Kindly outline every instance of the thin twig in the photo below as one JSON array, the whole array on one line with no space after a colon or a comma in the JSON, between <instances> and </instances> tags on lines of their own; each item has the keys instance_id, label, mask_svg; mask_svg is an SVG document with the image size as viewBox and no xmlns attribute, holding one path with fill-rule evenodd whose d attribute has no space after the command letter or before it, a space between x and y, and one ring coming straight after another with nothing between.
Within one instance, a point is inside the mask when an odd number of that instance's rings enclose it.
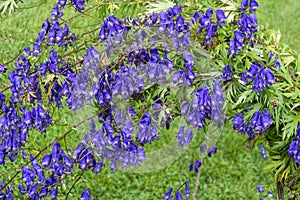
<instances>
[{"instance_id":1,"label":"thin twig","mask_svg":"<svg viewBox=\"0 0 300 200\"><path fill-rule=\"evenodd\" d=\"M199 185L200 180L200 176L201 172L200 174L202 167L202 165L199 170L197 175L196 184L194 190L192 199L195 200L196 200L196 196Z\"/></svg>"}]
</instances>

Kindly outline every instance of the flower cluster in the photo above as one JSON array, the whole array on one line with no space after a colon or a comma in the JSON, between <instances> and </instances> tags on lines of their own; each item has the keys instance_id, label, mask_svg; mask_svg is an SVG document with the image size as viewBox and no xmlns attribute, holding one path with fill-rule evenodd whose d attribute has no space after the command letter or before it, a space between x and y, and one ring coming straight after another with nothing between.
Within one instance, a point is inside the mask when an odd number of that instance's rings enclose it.
<instances>
[{"instance_id":1,"label":"flower cluster","mask_svg":"<svg viewBox=\"0 0 300 200\"><path fill-rule=\"evenodd\" d=\"M300 124L298 124L296 139L295 141L292 141L287 151L288 156L292 158L293 159L295 163L299 165L300 163Z\"/></svg>"},{"instance_id":2,"label":"flower cluster","mask_svg":"<svg viewBox=\"0 0 300 200\"><path fill-rule=\"evenodd\" d=\"M66 48L66 44L62 41L70 35L68 26L61 28L59 24L59 18L63 16L62 9L65 5L65 1L59 1L53 8L51 12L51 18L44 22L32 49L26 47L15 63L15 69L7 76L11 84L10 87L11 94L7 104L1 93L1 105L2 111L0 123L3 125L0 127L1 142L0 164L4 164L4 159L7 154L12 162L14 161L15 154L19 152L21 146L25 145L30 129L35 129L41 132L46 132L46 128L52 123L48 110L43 108L40 103L43 101L42 96L41 82L44 81L44 88L48 97L47 101L51 103L56 103L59 108L62 107L61 100L63 96L70 96L71 85L74 80L75 74L71 68L57 53L54 49L54 44L58 44L60 48ZM32 65L31 58L39 55L41 50L40 46L42 42L52 46L49 55L49 59L41 63L40 65L36 64ZM26 107L26 101L36 107L29 111Z\"/></svg>"},{"instance_id":3,"label":"flower cluster","mask_svg":"<svg viewBox=\"0 0 300 200\"><path fill-rule=\"evenodd\" d=\"M273 61L274 66L278 69L282 68L281 67L280 62L276 59L278 59L278 54L275 55L275 59L274 56L274 54L272 54L272 51L270 51L266 54L269 56L268 61L269 62Z\"/></svg>"},{"instance_id":4,"label":"flower cluster","mask_svg":"<svg viewBox=\"0 0 300 200\"><path fill-rule=\"evenodd\" d=\"M83 143L79 143L73 153L73 157L74 161L78 163L78 167L82 170L86 170L88 168L93 169L93 172L97 174L98 173L101 171L103 165L101 161L97 162L94 155L94 152L84 144Z\"/></svg>"},{"instance_id":5,"label":"flower cluster","mask_svg":"<svg viewBox=\"0 0 300 200\"><path fill-rule=\"evenodd\" d=\"M224 102L223 93L218 80L215 80L213 88L213 90L210 95L210 93L209 89L205 86L203 86L198 90L195 93L194 99L192 103L186 102L181 106L181 113L185 118L188 123L189 124L193 125L194 128L200 129L204 126L204 122L205 118L210 119L215 122L216 122L220 125L224 123L225 118L222 115L222 108L224 104Z\"/></svg>"},{"instance_id":6,"label":"flower cluster","mask_svg":"<svg viewBox=\"0 0 300 200\"><path fill-rule=\"evenodd\" d=\"M192 104L185 102L181 108L181 115L185 117L186 121L190 124L195 128L201 129L204 125L204 122L205 118L209 118L211 115L210 111L211 105L211 100L209 94L209 90L206 86L202 86L200 89L195 92L194 100L193 100Z\"/></svg>"},{"instance_id":7,"label":"flower cluster","mask_svg":"<svg viewBox=\"0 0 300 200\"><path fill-rule=\"evenodd\" d=\"M123 21L111 14L108 18L104 19L104 20L103 24L100 25L100 31L98 37L99 40L101 40L101 42L106 42L106 51L109 56L110 54L110 53L114 47L119 45L121 44L123 39L122 40L123 33L129 30L130 30L131 27L129 26L125 26Z\"/></svg>"},{"instance_id":8,"label":"flower cluster","mask_svg":"<svg viewBox=\"0 0 300 200\"><path fill-rule=\"evenodd\" d=\"M108 70L109 66L106 66L105 63L101 64L103 58L101 54L91 45L87 50L84 56L84 63L81 70L75 75L73 79L69 78L67 80L71 83L68 88L70 92L67 92L67 102L69 106L74 112L80 109L85 105L88 105L92 103L95 98L98 104L103 107L110 105L112 101L112 92L113 82L115 81L115 77L114 73Z\"/></svg>"},{"instance_id":9,"label":"flower cluster","mask_svg":"<svg viewBox=\"0 0 300 200\"><path fill-rule=\"evenodd\" d=\"M190 192L191 192L188 181L186 181L185 184L185 188L184 195L186 199L189 199L190 197ZM173 188L170 188L167 192L163 197L162 199L165 200L172 200L171 196L172 194ZM180 190L176 190L175 195L175 196L174 200L183 200L182 194L181 194Z\"/></svg>"},{"instance_id":10,"label":"flower cluster","mask_svg":"<svg viewBox=\"0 0 300 200\"><path fill-rule=\"evenodd\" d=\"M178 142L178 146L179 148L183 148L185 145L189 145L192 141L193 137L193 130L190 128L187 129L185 135L184 132L185 126L181 126L176 136L176 138Z\"/></svg>"},{"instance_id":11,"label":"flower cluster","mask_svg":"<svg viewBox=\"0 0 300 200\"><path fill-rule=\"evenodd\" d=\"M150 143L154 140L158 140L158 132L156 126L158 125L155 123L151 124L151 117L149 113L145 113L141 119L139 124L138 127L137 139L136 139L139 143L143 145L147 143L152 144Z\"/></svg>"},{"instance_id":12,"label":"flower cluster","mask_svg":"<svg viewBox=\"0 0 300 200\"><path fill-rule=\"evenodd\" d=\"M126 119L126 120L124 125L120 128L120 132L116 134L114 129L112 125L107 121L102 123L102 128L96 130L95 122L91 119L91 127L90 134L86 135L85 142L88 146L92 146L94 150L90 151L91 150L84 149L84 144L79 144L74 153L76 160L81 156L80 152L84 152L94 159L94 156L99 158L102 162L106 158L111 164L111 171L114 172L117 170L119 163L122 167L127 168L131 166L135 166L139 163L145 161L145 154L144 149L137 146L132 139L132 135L134 131L134 127L132 122L130 118ZM79 166L83 163L81 168L90 167L100 167L100 164L94 163L94 160L90 165L86 157L79 162Z\"/></svg>"},{"instance_id":13,"label":"flower cluster","mask_svg":"<svg viewBox=\"0 0 300 200\"><path fill-rule=\"evenodd\" d=\"M9 187L6 188L5 193L3 189L4 189L5 185L6 185L5 182L4 178L2 178L2 181L0 185L0 198L6 200L6 199L11 200L15 199L13 197L13 190Z\"/></svg>"},{"instance_id":14,"label":"flower cluster","mask_svg":"<svg viewBox=\"0 0 300 200\"><path fill-rule=\"evenodd\" d=\"M143 68L143 73L148 79L150 83L164 83L162 82L166 81L166 77L172 70L174 66L173 62L172 61L168 59L168 53L166 49L163 58L164 59L161 59L159 54L158 49L155 48L150 50L150 54L149 56L150 58L148 63L149 64L144 67Z\"/></svg>"},{"instance_id":15,"label":"flower cluster","mask_svg":"<svg viewBox=\"0 0 300 200\"><path fill-rule=\"evenodd\" d=\"M194 170L195 173L198 173L199 171L199 169L202 165L202 161L200 160L196 160L196 161L191 163L189 167L190 172L191 171Z\"/></svg>"},{"instance_id":16,"label":"flower cluster","mask_svg":"<svg viewBox=\"0 0 300 200\"><path fill-rule=\"evenodd\" d=\"M256 10L258 7L258 2L257 4L256 0L241 0L243 1L241 2L239 11L241 12L245 11L248 7L249 5L249 9L251 13L254 12L256 12ZM248 2L250 1L250 3Z\"/></svg>"},{"instance_id":17,"label":"flower cluster","mask_svg":"<svg viewBox=\"0 0 300 200\"><path fill-rule=\"evenodd\" d=\"M175 72L172 76L172 82L175 84L177 84L181 78L184 84L185 85L191 85L193 82L194 78L196 78L196 76L192 68L194 64L194 59L191 54L187 51L185 51L183 55L186 69L185 71L183 70L179 70Z\"/></svg>"},{"instance_id":18,"label":"flower cluster","mask_svg":"<svg viewBox=\"0 0 300 200\"><path fill-rule=\"evenodd\" d=\"M244 83L248 83L248 79L249 79L254 82L253 83L252 90L258 93L263 91L267 88L275 83L275 78L273 73L271 69L267 68L266 70L264 67L264 63L261 67L258 63L253 62L247 72L242 74L241 79Z\"/></svg>"},{"instance_id":19,"label":"flower cluster","mask_svg":"<svg viewBox=\"0 0 300 200\"><path fill-rule=\"evenodd\" d=\"M234 31L234 39L230 40L230 47L228 53L230 56L235 57L238 52L244 49L244 41L250 39L251 41L251 45L253 48L254 44L254 35L257 31L258 25L258 21L256 15L252 13L249 15L245 12L248 7L248 0L243 0L241 3L240 11L242 12L242 15L238 22L239 28L239 30ZM250 12L254 12L255 12L257 7L258 7L258 3L254 0L250 0Z\"/></svg>"},{"instance_id":20,"label":"flower cluster","mask_svg":"<svg viewBox=\"0 0 300 200\"><path fill-rule=\"evenodd\" d=\"M22 179L25 185L21 184L18 185L19 191L21 195L26 194L27 198L33 199L46 198L48 194L52 199L56 199L58 192L58 188L57 184L60 182L63 175L67 175L71 173L73 168L73 160L66 154L61 149L59 143L54 143L51 154L47 154L42 158L41 165L38 162L31 154L30 157L32 168L28 165L25 165L22 170ZM51 175L47 179L45 176L45 170L49 171Z\"/></svg>"},{"instance_id":21,"label":"flower cluster","mask_svg":"<svg viewBox=\"0 0 300 200\"><path fill-rule=\"evenodd\" d=\"M29 134L29 129L34 128L42 132L45 132L47 126L51 125L51 120L49 114L44 111L43 107L39 103L36 109L34 107L31 111L25 108L25 107L20 111L21 115L18 114L18 110L16 106L9 107L2 103L3 105L2 111L4 114L4 116L0 116L0 125L1 123L0 132L0 136L2 140L0 144L0 164L4 164L6 155L8 155L9 159L13 162L15 159L15 155L20 151L21 147L25 145L27 138Z\"/></svg>"},{"instance_id":22,"label":"flower cluster","mask_svg":"<svg viewBox=\"0 0 300 200\"><path fill-rule=\"evenodd\" d=\"M257 185L256 188L257 189L259 193L262 193L266 191L259 185ZM274 194L270 191L267 192L269 198L274 198ZM263 200L265 198L259 198Z\"/></svg>"},{"instance_id":23,"label":"flower cluster","mask_svg":"<svg viewBox=\"0 0 300 200\"><path fill-rule=\"evenodd\" d=\"M269 110L265 110L264 112L260 113L260 111L256 111L252 117L251 122L244 122L243 115L242 113L235 115L235 116L232 121L232 127L236 130L241 133L248 134L249 138L254 138L254 135L257 134L261 134L265 132L271 125L273 122L272 118L271 118Z\"/></svg>"},{"instance_id":24,"label":"flower cluster","mask_svg":"<svg viewBox=\"0 0 300 200\"><path fill-rule=\"evenodd\" d=\"M217 78L214 82L213 89L211 93L211 115L210 117L213 122L218 123L218 127L222 126L225 122L226 119L224 115L223 117L223 112L222 108L225 102L223 95L223 91L221 87L218 79Z\"/></svg>"},{"instance_id":25,"label":"flower cluster","mask_svg":"<svg viewBox=\"0 0 300 200\"><path fill-rule=\"evenodd\" d=\"M84 0L71 0L71 4L75 6L78 11L83 11L84 9Z\"/></svg>"},{"instance_id":26,"label":"flower cluster","mask_svg":"<svg viewBox=\"0 0 300 200\"><path fill-rule=\"evenodd\" d=\"M116 81L113 83L112 90L112 95L115 96L121 95L122 99L126 99L130 98L133 94L137 93L144 88L144 80L142 76L137 74L137 73L136 69L132 66L126 67L128 66L123 66L118 69L118 70L115 77Z\"/></svg>"},{"instance_id":27,"label":"flower cluster","mask_svg":"<svg viewBox=\"0 0 300 200\"><path fill-rule=\"evenodd\" d=\"M121 96L123 100L127 100L146 89L145 84L158 84L165 83L170 75L173 83L178 84L181 80L185 86L191 86L196 76L193 56L186 50L190 43L190 28L193 24L197 24L199 33L205 32L204 44L209 46L217 32L217 28L226 23L226 16L222 10L215 10L217 22L213 21L214 10L210 8L206 10L205 14L196 13L192 21L186 24L180 7L176 5L165 12L155 13L145 20L134 20L130 24L111 15L100 26L99 40L106 43L106 54L100 54L93 46L89 47L84 57L84 63L78 71L74 72L69 64L58 53L57 48L67 49L75 40L75 34L70 32L68 25L62 26L59 21L63 15L62 9L66 6L66 0L60 0L54 6L51 12L51 17L45 21L31 52L30 48L26 48L24 53L15 64L17 68L8 76L11 83L11 94L9 104L5 104L6 98L0 92L0 108L2 108L0 134L1 141L0 148L0 164L3 164L7 155L13 161L15 155L26 142L29 130L34 128L44 133L47 126L51 125L51 118L47 111L39 103L43 101L40 85L42 79L47 93L47 100L52 104L56 103L58 108L62 107L62 99L66 96L66 102L74 112L86 104L97 102L99 110L106 109L98 115L101 128L96 129L95 121L91 119L90 130L76 148L71 159L63 150L58 143L54 143L51 153L44 155L40 163L30 154L30 163L22 167L22 178L25 184L18 184L19 192L31 199L45 198L49 194L52 200L57 198L59 188L58 184L67 176L73 173L74 164L78 164L79 169L83 170L92 169L94 173L99 173L105 161L109 162L112 172L116 171L119 165L125 168L135 166L146 158L144 149L138 145L151 144L154 140L158 140L158 119L163 106L161 100L151 106L155 112L152 116L149 112L144 113L139 121L138 127L135 127L133 117L136 113L133 108L127 106L125 111L117 107L116 96ZM166 44L163 54L161 49L153 48L149 50L143 47L135 51L136 47L142 46L140 36L136 35L136 43L130 47L131 51L124 50L128 56L114 65L104 63L112 49L123 42L123 34L133 27L138 28L142 25L152 27L158 22L158 34L165 35L171 39L174 49L183 52L184 69L173 72L175 65L168 57L168 44ZM223 91L219 80L215 80L211 91L205 86L201 86L194 94L193 102L186 101L181 107L181 114L190 126L199 129L204 127L206 119L216 123L220 126L225 123L225 117L221 114L224 103ZM250 39L252 43L254 34L257 30L257 20L254 14L258 5L255 0L250 0L250 16L245 12L248 7L248 0L241 3L242 16L238 23L240 28L234 32L234 39L230 41L229 54L234 55L244 48L244 41ZM273 122L268 109L261 113L256 111L250 122L244 122L242 113L235 116L232 122L233 128L242 133L246 133L252 138L257 134L261 134L269 128ZM243 76L246 83L250 78L253 82L253 91L260 92L274 84L274 76L271 70L252 62L250 69ZM185 132L185 126L181 126L176 136L180 148L191 143L193 138L193 130L189 127ZM49 58L39 65L34 64L34 70L29 59L40 54L42 43L51 47ZM225 81L229 81L233 76L229 65L225 65L221 77ZM202 160L197 160L190 165L190 170L198 173L202 164ZM38 105L30 111L23 105L19 103L25 96L31 104ZM83 11L83 0L71 0L71 4L79 11ZM298 158L298 143L288 150L289 156ZM82 191L81 199L91 199L91 192L87 189ZM215 145L207 150L208 158L217 152L217 146ZM190 198L190 186L186 180L184 196ZM171 199L172 187L162 199ZM176 190L175 199L183 199L180 190ZM0 193L10 198L11 192L8 187L5 193ZM166 128L170 126L171 117L166 117ZM155 42L159 36L154 36L148 42ZM201 146L201 152L206 152L206 146ZM142 39L146 38L147 33L142 31ZM0 73L6 69L0 64ZM261 148L262 157L265 157L265 151Z\"/></svg>"},{"instance_id":28,"label":"flower cluster","mask_svg":"<svg viewBox=\"0 0 300 200\"><path fill-rule=\"evenodd\" d=\"M213 10L214 9L210 8L208 9L207 9L205 14L201 14L198 12L195 13L193 17L192 23L189 24L193 24L196 23L198 24L198 28L197 32L200 33L202 33L203 29L205 31L204 44L207 45L211 44L212 40L212 36L213 38L216 34L216 32L219 25L221 28L221 25L226 23L226 17L223 11L224 10L216 10L216 12L217 24L214 24L212 20L213 14Z\"/></svg>"},{"instance_id":29,"label":"flower cluster","mask_svg":"<svg viewBox=\"0 0 300 200\"><path fill-rule=\"evenodd\" d=\"M56 104L57 108L62 108L63 106L62 101L63 97L67 97L66 101L71 109L73 102L74 104L74 101L71 97L71 93L75 80L76 75L70 65L69 65L63 60L61 58L53 49L51 49L49 55L49 59L42 63L41 63L39 68L38 69L39 74L41 77L39 78L46 78L46 81L49 77L53 77L52 82L47 82L45 85L48 94L48 98L51 104ZM59 81L63 79L62 83Z\"/></svg>"},{"instance_id":30,"label":"flower cluster","mask_svg":"<svg viewBox=\"0 0 300 200\"><path fill-rule=\"evenodd\" d=\"M76 39L76 37L74 33L70 32L69 27L66 23L63 27L59 24L59 20L63 15L62 9L63 9L66 3L66 1L58 1L58 4L55 4L52 9L50 19L46 19L46 21L42 24L42 28L39 33L33 48L34 49L33 56L37 56L40 52L40 45L43 43L50 46L54 46L56 44L65 49L69 46L73 44Z\"/></svg>"},{"instance_id":31,"label":"flower cluster","mask_svg":"<svg viewBox=\"0 0 300 200\"><path fill-rule=\"evenodd\" d=\"M172 33L175 29L174 25L174 21L172 21L172 18L176 16L180 13L182 12L182 11L179 5L175 5L173 8L169 8L167 12L161 12L160 14L160 18L158 31L160 32L164 32L167 31L170 33ZM177 17L176 30L182 32L183 30L187 30L186 24L185 26L184 24L184 20L181 14Z\"/></svg>"}]
</instances>

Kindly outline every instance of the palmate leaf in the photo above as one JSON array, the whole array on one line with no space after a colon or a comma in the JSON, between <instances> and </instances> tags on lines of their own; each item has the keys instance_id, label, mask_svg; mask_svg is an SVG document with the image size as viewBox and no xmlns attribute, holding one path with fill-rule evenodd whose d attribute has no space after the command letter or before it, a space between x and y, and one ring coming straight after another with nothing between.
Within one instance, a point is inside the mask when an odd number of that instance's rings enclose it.
<instances>
[{"instance_id":1,"label":"palmate leaf","mask_svg":"<svg viewBox=\"0 0 300 200\"><path fill-rule=\"evenodd\" d=\"M1 13L0 17L1 15L5 15L8 11L8 14L11 14L17 7L18 9L18 7L17 3L21 1L15 0L4 0L6 1L1 1L0 4L0 13L1 11L0 15Z\"/></svg>"},{"instance_id":2,"label":"palmate leaf","mask_svg":"<svg viewBox=\"0 0 300 200\"><path fill-rule=\"evenodd\" d=\"M291 112L290 115L286 115L284 121L285 125L283 129L283 139L287 138L285 137L289 138L296 135L297 130L298 126L298 125L300 122L300 113L298 113L294 115Z\"/></svg>"},{"instance_id":3,"label":"palmate leaf","mask_svg":"<svg viewBox=\"0 0 300 200\"><path fill-rule=\"evenodd\" d=\"M173 7L175 4L172 2L168 0L161 0L163 1L159 1L156 3L150 4L148 9L144 12L147 14L151 14L152 13L164 11L171 7Z\"/></svg>"}]
</instances>

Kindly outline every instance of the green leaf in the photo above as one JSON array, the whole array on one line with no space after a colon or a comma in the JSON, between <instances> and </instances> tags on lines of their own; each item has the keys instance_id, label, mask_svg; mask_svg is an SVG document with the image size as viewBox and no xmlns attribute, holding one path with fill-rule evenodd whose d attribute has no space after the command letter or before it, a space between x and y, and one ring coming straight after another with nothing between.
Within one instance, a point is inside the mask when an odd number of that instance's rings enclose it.
<instances>
[{"instance_id":1,"label":"green leaf","mask_svg":"<svg viewBox=\"0 0 300 200\"><path fill-rule=\"evenodd\" d=\"M234 107L236 107L240 104L244 102L248 99L252 99L248 97L254 92L251 90L247 90L243 92L237 101L234 105Z\"/></svg>"},{"instance_id":2,"label":"green leaf","mask_svg":"<svg viewBox=\"0 0 300 200\"><path fill-rule=\"evenodd\" d=\"M150 14L156 12L160 12L168 9L169 8L174 6L175 4L172 2L168 0L162 0L164 1L159 1L156 3L152 3L150 4L150 8L148 8L145 12L146 14Z\"/></svg>"}]
</instances>

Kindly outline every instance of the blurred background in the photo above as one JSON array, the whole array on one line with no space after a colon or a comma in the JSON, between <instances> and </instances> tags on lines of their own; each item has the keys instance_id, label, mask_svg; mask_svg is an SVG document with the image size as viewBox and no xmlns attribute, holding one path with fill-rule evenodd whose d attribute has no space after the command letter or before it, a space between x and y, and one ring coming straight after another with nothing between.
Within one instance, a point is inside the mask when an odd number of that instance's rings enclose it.
<instances>
[{"instance_id":1,"label":"blurred background","mask_svg":"<svg viewBox=\"0 0 300 200\"><path fill-rule=\"evenodd\" d=\"M259 5L258 14L259 23L265 25L268 29L279 30L282 36L281 38L283 42L287 44L299 53L300 53L300 0L258 0Z\"/></svg>"}]
</instances>

